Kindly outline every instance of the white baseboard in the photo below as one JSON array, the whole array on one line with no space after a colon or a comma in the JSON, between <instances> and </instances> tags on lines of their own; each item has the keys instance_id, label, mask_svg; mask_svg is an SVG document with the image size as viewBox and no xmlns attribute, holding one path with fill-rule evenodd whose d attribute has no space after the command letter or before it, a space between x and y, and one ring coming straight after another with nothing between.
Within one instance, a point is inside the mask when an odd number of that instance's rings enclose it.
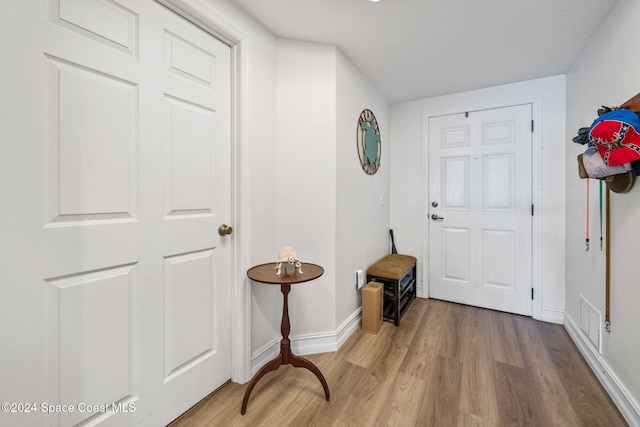
<instances>
[{"instance_id":1,"label":"white baseboard","mask_svg":"<svg viewBox=\"0 0 640 427\"><path fill-rule=\"evenodd\" d=\"M252 354L251 363L251 378L256 374L258 370L268 362L276 357L279 353L280 339L274 337L274 340L268 343L262 347Z\"/></svg>"},{"instance_id":2,"label":"white baseboard","mask_svg":"<svg viewBox=\"0 0 640 427\"><path fill-rule=\"evenodd\" d=\"M337 346L336 350L340 348L346 341L356 330L360 328L361 322L362 307L360 307L350 316L348 317L338 329L337 334Z\"/></svg>"},{"instance_id":3,"label":"white baseboard","mask_svg":"<svg viewBox=\"0 0 640 427\"><path fill-rule=\"evenodd\" d=\"M589 344L588 339L580 329L574 320L565 312L564 319L564 326L570 336L600 382L631 427L640 427L640 406L626 389L622 382L619 380L599 353Z\"/></svg>"},{"instance_id":4,"label":"white baseboard","mask_svg":"<svg viewBox=\"0 0 640 427\"><path fill-rule=\"evenodd\" d=\"M542 321L559 324L564 324L564 309L559 309L547 307L541 307L540 312L540 319L536 319Z\"/></svg>"},{"instance_id":5,"label":"white baseboard","mask_svg":"<svg viewBox=\"0 0 640 427\"><path fill-rule=\"evenodd\" d=\"M352 333L360 327L361 313L361 306L334 332L296 336L290 336L292 351L297 355L305 355L337 351L351 335ZM260 368L279 354L280 348L280 338L275 338L272 342L268 343L258 350L252 355L251 368L252 377Z\"/></svg>"}]
</instances>

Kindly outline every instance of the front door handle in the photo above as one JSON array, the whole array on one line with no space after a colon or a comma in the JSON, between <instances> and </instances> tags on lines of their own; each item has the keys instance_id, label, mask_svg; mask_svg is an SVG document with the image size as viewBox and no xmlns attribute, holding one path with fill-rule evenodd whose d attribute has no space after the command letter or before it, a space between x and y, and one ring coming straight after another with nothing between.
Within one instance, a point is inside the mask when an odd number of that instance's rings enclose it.
<instances>
[{"instance_id":1,"label":"front door handle","mask_svg":"<svg viewBox=\"0 0 640 427\"><path fill-rule=\"evenodd\" d=\"M431 219L435 221L440 221L444 220L444 218L439 216L435 213L431 215Z\"/></svg>"}]
</instances>

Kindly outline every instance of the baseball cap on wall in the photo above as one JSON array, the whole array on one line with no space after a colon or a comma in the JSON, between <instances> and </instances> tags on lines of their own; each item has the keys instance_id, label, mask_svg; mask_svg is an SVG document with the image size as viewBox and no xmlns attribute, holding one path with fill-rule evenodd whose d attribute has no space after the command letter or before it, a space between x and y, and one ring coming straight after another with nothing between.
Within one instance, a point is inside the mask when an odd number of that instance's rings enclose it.
<instances>
[{"instance_id":1,"label":"baseball cap on wall","mask_svg":"<svg viewBox=\"0 0 640 427\"><path fill-rule=\"evenodd\" d=\"M612 175L613 180L609 181L605 181L608 188L612 191L616 193L625 193L629 191L633 187L634 181L634 175L633 171L628 171L627 173L621 174Z\"/></svg>"},{"instance_id":2,"label":"baseball cap on wall","mask_svg":"<svg viewBox=\"0 0 640 427\"><path fill-rule=\"evenodd\" d=\"M589 141L596 145L600 154L606 165L611 166L617 166L640 159L640 118L635 112L625 109L617 109L604 114L594 121L589 130Z\"/></svg>"},{"instance_id":3,"label":"baseball cap on wall","mask_svg":"<svg viewBox=\"0 0 640 427\"><path fill-rule=\"evenodd\" d=\"M588 178L602 179L610 190L616 193L625 193L631 190L633 186L635 178L634 171L626 168L631 168L631 164L628 163L624 165L613 167L605 166L596 149L591 147L583 154L578 155L578 161L579 177L583 179Z\"/></svg>"}]
</instances>

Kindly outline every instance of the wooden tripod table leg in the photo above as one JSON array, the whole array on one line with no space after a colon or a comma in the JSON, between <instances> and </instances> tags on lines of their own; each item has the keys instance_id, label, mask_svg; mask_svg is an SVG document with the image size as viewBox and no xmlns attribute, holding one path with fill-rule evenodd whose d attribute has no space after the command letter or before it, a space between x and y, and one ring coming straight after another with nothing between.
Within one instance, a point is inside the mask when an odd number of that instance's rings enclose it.
<instances>
[{"instance_id":1,"label":"wooden tripod table leg","mask_svg":"<svg viewBox=\"0 0 640 427\"><path fill-rule=\"evenodd\" d=\"M296 367L305 368L312 372L318 379L321 383L325 393L326 400L330 402L330 394L327 382L318 368L311 362L303 358L295 356L290 350L286 356L281 351L280 355L262 367L251 381L246 390L244 396L241 409L241 414L245 415L248 402L253 389L260 379L267 373L278 369L282 365L290 364ZM285 356L288 361L283 363Z\"/></svg>"},{"instance_id":2,"label":"wooden tripod table leg","mask_svg":"<svg viewBox=\"0 0 640 427\"><path fill-rule=\"evenodd\" d=\"M251 381L245 392L242 404L241 410L241 414L245 416L247 404L252 391L255 386L262 377L267 373L278 369L282 364L282 360L280 356L269 362L260 369L255 376Z\"/></svg>"},{"instance_id":3,"label":"wooden tripod table leg","mask_svg":"<svg viewBox=\"0 0 640 427\"><path fill-rule=\"evenodd\" d=\"M303 358L296 356L291 352L289 336L290 330L290 324L288 310L288 295L290 288L290 284L284 284L280 286L284 299L281 326L282 339L280 343L280 354L274 359L262 367L251 381L246 390L244 396L241 409L241 414L245 415L249 398L253 389L259 380L267 373L278 369L281 365L285 365L289 364L294 366L308 369L318 378L322 385L325 393L326 400L330 401L330 392L326 380L318 368L311 362Z\"/></svg>"},{"instance_id":4,"label":"wooden tripod table leg","mask_svg":"<svg viewBox=\"0 0 640 427\"><path fill-rule=\"evenodd\" d=\"M298 357L292 354L290 356L290 364L296 367L300 367L305 368L311 371L318 379L321 383L323 387L325 394L326 400L330 402L330 394L328 386L324 377L318 368L311 362L303 358Z\"/></svg>"}]
</instances>

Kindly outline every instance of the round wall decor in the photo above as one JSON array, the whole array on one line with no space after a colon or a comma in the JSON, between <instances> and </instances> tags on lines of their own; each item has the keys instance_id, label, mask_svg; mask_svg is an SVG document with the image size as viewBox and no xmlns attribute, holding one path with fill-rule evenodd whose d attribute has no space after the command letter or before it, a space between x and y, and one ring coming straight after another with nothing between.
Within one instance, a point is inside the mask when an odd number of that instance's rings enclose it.
<instances>
[{"instance_id":1,"label":"round wall decor","mask_svg":"<svg viewBox=\"0 0 640 427\"><path fill-rule=\"evenodd\" d=\"M373 112L365 108L359 116L357 126L357 147L361 165L363 169L366 173L371 175L376 173L380 165L381 149L381 143L380 132L376 118Z\"/></svg>"}]
</instances>

